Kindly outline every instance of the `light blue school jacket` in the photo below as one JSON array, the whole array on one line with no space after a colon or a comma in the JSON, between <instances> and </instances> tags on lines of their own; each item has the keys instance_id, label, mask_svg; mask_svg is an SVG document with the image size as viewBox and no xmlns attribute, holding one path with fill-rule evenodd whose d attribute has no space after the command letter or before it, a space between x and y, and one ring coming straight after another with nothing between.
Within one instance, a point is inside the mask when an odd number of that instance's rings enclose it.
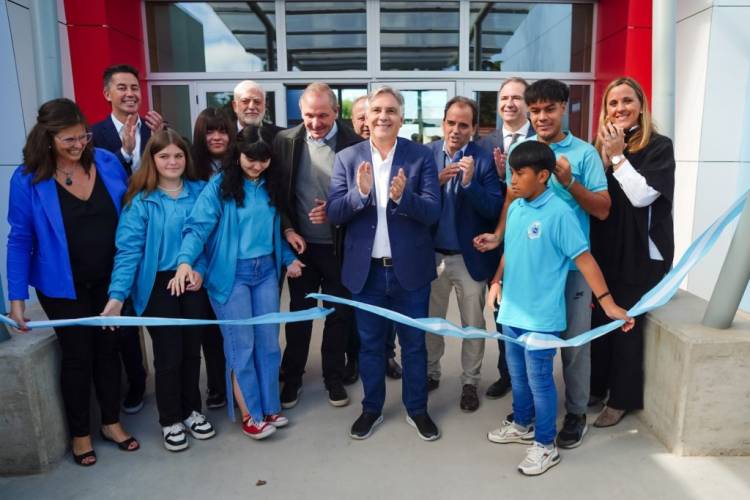
<instances>
[{"instance_id":1,"label":"light blue school jacket","mask_svg":"<svg viewBox=\"0 0 750 500\"><path fill-rule=\"evenodd\" d=\"M196 202L190 215L186 221L183 231L183 239L177 262L193 265L201 254L205 245L208 264L204 278L204 284L211 298L221 304L226 303L232 290L234 282L239 250L240 231L252 231L253 227L240 227L235 199L222 199L220 186L223 178L223 173L219 173L211 178ZM277 209L274 216L273 246L277 277L281 276L281 268L292 263L297 258L281 233L280 217Z\"/></svg>"},{"instance_id":2,"label":"light blue school jacket","mask_svg":"<svg viewBox=\"0 0 750 500\"><path fill-rule=\"evenodd\" d=\"M147 306L158 270L160 250L165 222L165 214L158 192L141 192L134 197L129 205L123 208L116 235L117 250L109 290L109 297L122 301L131 295L136 314L141 315ZM197 200L206 183L205 181L186 181L184 183L184 189L190 199ZM197 259L195 268L205 279L206 261L203 257Z\"/></svg>"}]
</instances>

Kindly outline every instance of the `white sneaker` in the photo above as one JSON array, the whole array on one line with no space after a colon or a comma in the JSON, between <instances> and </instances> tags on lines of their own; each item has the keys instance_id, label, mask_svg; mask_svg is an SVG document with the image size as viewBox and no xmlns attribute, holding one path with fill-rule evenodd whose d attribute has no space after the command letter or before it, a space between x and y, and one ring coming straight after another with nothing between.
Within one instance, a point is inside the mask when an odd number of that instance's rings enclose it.
<instances>
[{"instance_id":1,"label":"white sneaker","mask_svg":"<svg viewBox=\"0 0 750 500\"><path fill-rule=\"evenodd\" d=\"M197 411L193 411L187 419L183 421L184 425L195 439L204 440L213 437L216 433L211 423L207 420L205 416Z\"/></svg>"},{"instance_id":2,"label":"white sneaker","mask_svg":"<svg viewBox=\"0 0 750 500\"><path fill-rule=\"evenodd\" d=\"M183 424L178 422L170 426L163 427L162 429L164 445L167 450L175 452L187 449L189 445L185 427Z\"/></svg>"},{"instance_id":3,"label":"white sneaker","mask_svg":"<svg viewBox=\"0 0 750 500\"><path fill-rule=\"evenodd\" d=\"M506 444L510 443L531 444L534 442L535 435L534 426L531 425L524 429L512 422L505 420L499 428L489 432L487 436L488 440L495 443Z\"/></svg>"},{"instance_id":4,"label":"white sneaker","mask_svg":"<svg viewBox=\"0 0 750 500\"><path fill-rule=\"evenodd\" d=\"M545 471L559 463L561 459L556 446L549 448L536 442L532 446L527 449L527 457L519 464L518 469L522 474L529 476L542 475Z\"/></svg>"}]
</instances>

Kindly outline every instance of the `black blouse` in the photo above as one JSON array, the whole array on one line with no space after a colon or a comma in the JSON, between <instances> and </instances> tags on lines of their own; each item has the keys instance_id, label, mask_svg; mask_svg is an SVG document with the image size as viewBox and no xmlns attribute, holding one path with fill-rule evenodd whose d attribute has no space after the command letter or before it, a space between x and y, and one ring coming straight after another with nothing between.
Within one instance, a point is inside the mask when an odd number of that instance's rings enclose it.
<instances>
[{"instance_id":1,"label":"black blouse","mask_svg":"<svg viewBox=\"0 0 750 500\"><path fill-rule=\"evenodd\" d=\"M110 279L116 249L115 244L115 237L118 221L118 217L114 202L97 172L92 192L88 200L81 200L57 183L57 189L66 236L74 283L90 283Z\"/></svg>"},{"instance_id":2,"label":"black blouse","mask_svg":"<svg viewBox=\"0 0 750 500\"><path fill-rule=\"evenodd\" d=\"M665 273L671 268L674 257L674 234L672 213L675 177L675 162L672 141L665 136L653 134L648 145L639 151L631 154L626 148L625 155L631 164L660 195L651 205L639 208L634 207L613 175L611 167L607 171L608 189L612 202L609 216L604 222L591 217L591 241L592 251L607 280L636 285L654 283L653 271L660 268ZM664 259L662 267L650 258L648 241L650 237Z\"/></svg>"}]
</instances>

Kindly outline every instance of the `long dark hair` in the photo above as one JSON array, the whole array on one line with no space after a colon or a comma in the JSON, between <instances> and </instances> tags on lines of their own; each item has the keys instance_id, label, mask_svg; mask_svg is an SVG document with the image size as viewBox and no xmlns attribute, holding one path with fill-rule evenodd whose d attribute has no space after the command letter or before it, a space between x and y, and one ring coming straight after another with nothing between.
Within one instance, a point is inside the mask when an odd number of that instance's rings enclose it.
<instances>
[{"instance_id":1,"label":"long dark hair","mask_svg":"<svg viewBox=\"0 0 750 500\"><path fill-rule=\"evenodd\" d=\"M135 196L142 191L150 193L157 189L159 176L154 159L154 156L168 146L173 144L183 151L185 158L185 170L183 174L183 179L196 180L200 179L195 165L191 159L190 151L186 141L173 129L166 128L157 132L153 132L144 149L144 153L138 170L131 176L128 188L123 200L123 205L130 203Z\"/></svg>"},{"instance_id":2,"label":"long dark hair","mask_svg":"<svg viewBox=\"0 0 750 500\"><path fill-rule=\"evenodd\" d=\"M23 149L23 160L25 167L25 173L33 174L33 184L52 178L57 170L57 156L54 142L56 136L61 130L81 124L89 133L89 126L82 112L76 103L66 98L58 98L45 103L38 109L37 122L29 134ZM89 141L84 147L80 162L84 170L88 175L93 161L93 141Z\"/></svg>"},{"instance_id":3,"label":"long dark hair","mask_svg":"<svg viewBox=\"0 0 750 500\"><path fill-rule=\"evenodd\" d=\"M224 175L220 186L222 200L234 199L238 206L244 206L244 173L240 165L240 155L244 154L249 159L259 161L271 160L269 167L261 174L266 182L266 188L272 205L281 211L281 180L276 170L272 157L271 137L263 127L251 126L246 126L238 136L236 144L232 151L231 159L223 168Z\"/></svg>"},{"instance_id":4,"label":"long dark hair","mask_svg":"<svg viewBox=\"0 0 750 500\"><path fill-rule=\"evenodd\" d=\"M199 177L203 180L208 180L214 172L211 165L213 159L208 149L207 142L207 136L210 132L217 131L226 133L229 137L226 157L221 159L222 163L226 163L231 155L231 153L236 134L234 122L230 118L228 114L223 110L209 107L203 110L197 117L194 128L192 152L193 152L193 158Z\"/></svg>"}]
</instances>

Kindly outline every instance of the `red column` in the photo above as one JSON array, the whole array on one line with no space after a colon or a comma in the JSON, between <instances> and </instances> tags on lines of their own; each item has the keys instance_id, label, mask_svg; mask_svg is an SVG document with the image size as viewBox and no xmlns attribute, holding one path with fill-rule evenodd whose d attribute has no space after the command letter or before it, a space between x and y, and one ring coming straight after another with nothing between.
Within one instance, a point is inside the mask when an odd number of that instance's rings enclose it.
<instances>
[{"instance_id":1,"label":"red column","mask_svg":"<svg viewBox=\"0 0 750 500\"><path fill-rule=\"evenodd\" d=\"M100 0L93 2L86 0L64 0L75 94L76 100L90 123L94 123L106 117L112 111L110 106L103 96L102 74L105 68L114 64L129 64L138 69L143 77L146 73L141 0ZM147 88L142 77L142 107L145 112L147 98Z\"/></svg>"},{"instance_id":2,"label":"red column","mask_svg":"<svg viewBox=\"0 0 750 500\"><path fill-rule=\"evenodd\" d=\"M651 94L652 0L600 0L598 5L597 31L595 40L596 52L595 65L594 108L592 128L592 137L594 137L598 126L598 118L602 94L608 83L619 76L629 76L634 78L642 85L647 96Z\"/></svg>"}]
</instances>

